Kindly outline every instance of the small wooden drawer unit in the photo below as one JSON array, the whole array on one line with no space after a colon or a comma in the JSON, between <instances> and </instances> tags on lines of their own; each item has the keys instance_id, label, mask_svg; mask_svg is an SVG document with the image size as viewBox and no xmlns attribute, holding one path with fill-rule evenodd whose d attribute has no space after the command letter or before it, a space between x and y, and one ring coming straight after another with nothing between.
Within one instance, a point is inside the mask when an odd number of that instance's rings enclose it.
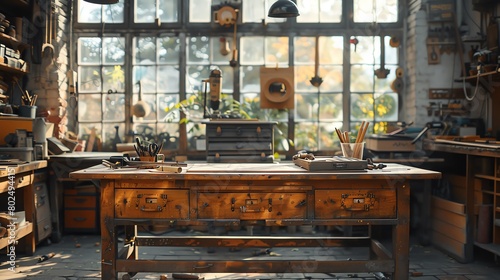
<instances>
[{"instance_id":1,"label":"small wooden drawer unit","mask_svg":"<svg viewBox=\"0 0 500 280\"><path fill-rule=\"evenodd\" d=\"M315 190L315 211L317 219L326 219L353 218L357 219L376 218L396 218L397 213L396 204L396 189L340 189L336 190Z\"/></svg>"},{"instance_id":2,"label":"small wooden drawer unit","mask_svg":"<svg viewBox=\"0 0 500 280\"><path fill-rule=\"evenodd\" d=\"M197 204L197 213L199 219L228 219L251 220L290 219L305 219L307 212L307 198L306 193L273 193L259 192L255 193L241 192L242 193L233 192L231 193L198 193Z\"/></svg>"},{"instance_id":3,"label":"small wooden drawer unit","mask_svg":"<svg viewBox=\"0 0 500 280\"><path fill-rule=\"evenodd\" d=\"M84 186L76 186L72 188L66 188L64 191L64 229L68 232L82 231L89 232L99 232L99 207L98 209L99 193L94 185L86 185Z\"/></svg>"},{"instance_id":4,"label":"small wooden drawer unit","mask_svg":"<svg viewBox=\"0 0 500 280\"><path fill-rule=\"evenodd\" d=\"M249 120L227 120L223 121L212 121L206 122L206 140L207 162L273 162L274 146L274 130L275 122L265 122Z\"/></svg>"},{"instance_id":5,"label":"small wooden drawer unit","mask_svg":"<svg viewBox=\"0 0 500 280\"><path fill-rule=\"evenodd\" d=\"M118 218L122 217L143 218L170 219L189 219L189 190L175 190L153 189L117 189L115 192L115 215Z\"/></svg>"}]
</instances>

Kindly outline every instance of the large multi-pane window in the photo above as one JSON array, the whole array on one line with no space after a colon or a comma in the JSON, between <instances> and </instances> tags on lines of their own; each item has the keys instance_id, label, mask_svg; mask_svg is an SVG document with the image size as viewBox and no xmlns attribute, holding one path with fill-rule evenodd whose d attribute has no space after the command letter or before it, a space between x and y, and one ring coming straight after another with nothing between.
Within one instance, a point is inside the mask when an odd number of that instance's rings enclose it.
<instances>
[{"instance_id":1,"label":"large multi-pane window","mask_svg":"<svg viewBox=\"0 0 500 280\"><path fill-rule=\"evenodd\" d=\"M76 64L78 71L78 132L80 137L95 132L103 141L103 150L111 150L117 139L124 141L139 137L164 142L166 149L189 155L197 152L196 139L204 137L204 97L210 72L215 68L222 70L222 113L240 112L245 117L278 122L275 149L279 152L290 149L289 154L302 149L328 153L339 149L335 128L356 132L362 121L370 121L370 132L384 132L390 123L398 121L400 97L394 84L401 57L400 48L390 46L391 39L402 37L402 8L397 0L296 0L301 14L298 18L276 19L267 17L267 10L276 0L249 0L231 1L209 0L134 0L111 5L97 5L79 0L75 24ZM293 68L294 108L282 109L260 109L261 82L260 71L262 67ZM224 26L214 21L214 12L228 4L236 11L237 23ZM142 117L134 114L134 106L140 99L147 104L148 114ZM386 77L381 76L382 71L388 73Z\"/></svg>"}]
</instances>

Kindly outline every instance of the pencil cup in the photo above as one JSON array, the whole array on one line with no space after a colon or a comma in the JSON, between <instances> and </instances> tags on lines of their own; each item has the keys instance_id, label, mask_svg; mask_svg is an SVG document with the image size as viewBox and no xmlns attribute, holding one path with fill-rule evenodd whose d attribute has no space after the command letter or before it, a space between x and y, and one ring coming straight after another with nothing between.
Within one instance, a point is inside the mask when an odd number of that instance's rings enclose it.
<instances>
[{"instance_id":1,"label":"pencil cup","mask_svg":"<svg viewBox=\"0 0 500 280\"><path fill-rule=\"evenodd\" d=\"M19 110L18 115L21 117L33 118L33 120L36 116L36 112L37 106L31 106L21 105L19 108Z\"/></svg>"},{"instance_id":2,"label":"pencil cup","mask_svg":"<svg viewBox=\"0 0 500 280\"><path fill-rule=\"evenodd\" d=\"M341 143L341 147L342 151L344 157L350 158L363 159L363 153L365 142L360 142L362 143Z\"/></svg>"}]
</instances>

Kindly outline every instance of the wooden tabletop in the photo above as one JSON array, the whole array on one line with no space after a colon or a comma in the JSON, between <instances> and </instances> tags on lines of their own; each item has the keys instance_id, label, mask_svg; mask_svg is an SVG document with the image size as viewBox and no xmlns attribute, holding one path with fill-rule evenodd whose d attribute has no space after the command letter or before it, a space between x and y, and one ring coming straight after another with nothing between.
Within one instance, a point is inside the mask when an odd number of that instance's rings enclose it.
<instances>
[{"instance_id":1,"label":"wooden tabletop","mask_svg":"<svg viewBox=\"0 0 500 280\"><path fill-rule=\"evenodd\" d=\"M188 163L187 166L182 166L182 173L163 172L152 169L141 169L128 167L124 168L114 169L99 165L70 173L70 177L76 179L178 179L201 180L224 179L228 180L232 179L237 180L287 180L294 179L298 180L351 179L359 179L363 180L376 179L405 179L409 180L424 179L437 179L441 178L441 173L414 167L397 164L387 164L386 168L375 170L347 171L348 170L336 171L308 171L298 166L291 162L283 162L279 163Z\"/></svg>"},{"instance_id":2,"label":"wooden tabletop","mask_svg":"<svg viewBox=\"0 0 500 280\"><path fill-rule=\"evenodd\" d=\"M40 161L35 161L27 162L22 164L14 165L0 165L0 177L4 177L10 175L39 169L47 167L47 161L43 160L38 160Z\"/></svg>"}]
</instances>

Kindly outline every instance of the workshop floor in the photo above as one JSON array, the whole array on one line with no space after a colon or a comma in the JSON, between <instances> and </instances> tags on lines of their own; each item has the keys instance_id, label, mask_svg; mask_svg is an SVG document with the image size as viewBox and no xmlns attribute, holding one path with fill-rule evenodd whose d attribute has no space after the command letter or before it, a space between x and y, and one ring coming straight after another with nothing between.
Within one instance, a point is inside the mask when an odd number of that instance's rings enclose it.
<instances>
[{"instance_id":1,"label":"workshop floor","mask_svg":"<svg viewBox=\"0 0 500 280\"><path fill-rule=\"evenodd\" d=\"M10 265L4 254L0 256L0 279L16 279L79 280L100 279L100 235L71 235L67 234L63 236L62 242L49 244L45 242L39 245L33 256L17 256L15 262L15 272L9 270ZM489 253L478 250L475 254L476 259L473 263L461 264L431 246L424 247L417 244L413 237L410 249L410 279L421 280L439 279L444 280L480 280L500 279L500 265L495 262L495 257ZM227 248L217 248L208 250L196 248L167 248L147 247L139 250L140 258L149 259L164 259L170 256L177 256L181 257L195 256L201 259L226 256L232 258L259 258L306 257L304 258L328 254L329 258L344 259L361 257L367 252L362 248L330 248L326 249L312 248L272 248L265 254L256 254L256 249L231 250ZM192 276L197 276L201 279L287 279L358 279L370 280L383 279L383 275L367 273L335 273L325 274L321 273L257 274L234 273L228 274L186 274ZM172 273L139 273L131 279L160 279L163 275L170 279L174 279ZM42 262L38 262L39 257L50 255L54 256ZM119 274L120 279L124 273ZM318 234L314 232L310 234Z\"/></svg>"}]
</instances>

